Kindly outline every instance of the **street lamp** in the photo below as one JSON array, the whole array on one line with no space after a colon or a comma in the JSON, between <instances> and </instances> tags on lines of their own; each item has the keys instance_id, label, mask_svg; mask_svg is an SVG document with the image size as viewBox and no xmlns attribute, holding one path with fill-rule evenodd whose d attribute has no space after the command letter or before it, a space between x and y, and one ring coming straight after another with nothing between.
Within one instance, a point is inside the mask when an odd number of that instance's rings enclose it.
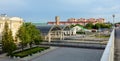
<instances>
[{"instance_id":1,"label":"street lamp","mask_svg":"<svg viewBox=\"0 0 120 61\"><path fill-rule=\"evenodd\" d=\"M113 13L112 17L113 15L113 28L115 28L114 21L115 15Z\"/></svg>"}]
</instances>

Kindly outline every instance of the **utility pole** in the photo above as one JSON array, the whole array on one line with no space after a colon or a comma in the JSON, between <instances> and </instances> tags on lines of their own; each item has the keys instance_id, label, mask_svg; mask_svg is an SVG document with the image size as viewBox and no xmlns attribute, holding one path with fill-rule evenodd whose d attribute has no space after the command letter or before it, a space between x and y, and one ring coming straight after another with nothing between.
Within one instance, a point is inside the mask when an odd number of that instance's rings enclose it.
<instances>
[{"instance_id":1,"label":"utility pole","mask_svg":"<svg viewBox=\"0 0 120 61\"><path fill-rule=\"evenodd\" d=\"M115 22L114 24L115 19L114 21L115 15L113 13L112 17L113 15L113 29L115 29Z\"/></svg>"}]
</instances>

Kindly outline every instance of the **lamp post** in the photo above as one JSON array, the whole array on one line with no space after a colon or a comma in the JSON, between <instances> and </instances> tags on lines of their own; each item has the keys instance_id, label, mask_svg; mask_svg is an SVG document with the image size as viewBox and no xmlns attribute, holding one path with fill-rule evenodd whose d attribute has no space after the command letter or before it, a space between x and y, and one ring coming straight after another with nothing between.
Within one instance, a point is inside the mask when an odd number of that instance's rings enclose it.
<instances>
[{"instance_id":1,"label":"lamp post","mask_svg":"<svg viewBox=\"0 0 120 61\"><path fill-rule=\"evenodd\" d=\"M115 27L114 20L115 16L113 13L112 17L113 15L113 30Z\"/></svg>"}]
</instances>

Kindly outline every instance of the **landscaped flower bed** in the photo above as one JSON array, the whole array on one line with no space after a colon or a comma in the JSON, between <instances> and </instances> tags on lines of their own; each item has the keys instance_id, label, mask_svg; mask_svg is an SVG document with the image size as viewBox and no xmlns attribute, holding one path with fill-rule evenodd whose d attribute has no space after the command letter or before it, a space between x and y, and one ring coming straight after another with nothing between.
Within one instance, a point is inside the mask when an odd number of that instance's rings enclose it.
<instances>
[{"instance_id":1,"label":"landscaped flower bed","mask_svg":"<svg viewBox=\"0 0 120 61\"><path fill-rule=\"evenodd\" d=\"M11 55L9 56L13 57L13 56L22 58L36 53L39 52L43 51L49 48L50 47L35 47L21 51L15 52Z\"/></svg>"}]
</instances>

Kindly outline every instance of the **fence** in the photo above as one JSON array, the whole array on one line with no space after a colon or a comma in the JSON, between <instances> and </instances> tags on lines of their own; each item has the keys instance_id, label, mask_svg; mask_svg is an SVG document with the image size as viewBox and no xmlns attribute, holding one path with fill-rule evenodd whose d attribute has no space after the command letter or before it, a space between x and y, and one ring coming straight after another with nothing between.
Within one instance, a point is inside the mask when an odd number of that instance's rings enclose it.
<instances>
[{"instance_id":1,"label":"fence","mask_svg":"<svg viewBox=\"0 0 120 61\"><path fill-rule=\"evenodd\" d=\"M109 40L105 49L103 53L102 57L100 61L114 61L114 38L115 30L113 28L113 32L112 30Z\"/></svg>"}]
</instances>

